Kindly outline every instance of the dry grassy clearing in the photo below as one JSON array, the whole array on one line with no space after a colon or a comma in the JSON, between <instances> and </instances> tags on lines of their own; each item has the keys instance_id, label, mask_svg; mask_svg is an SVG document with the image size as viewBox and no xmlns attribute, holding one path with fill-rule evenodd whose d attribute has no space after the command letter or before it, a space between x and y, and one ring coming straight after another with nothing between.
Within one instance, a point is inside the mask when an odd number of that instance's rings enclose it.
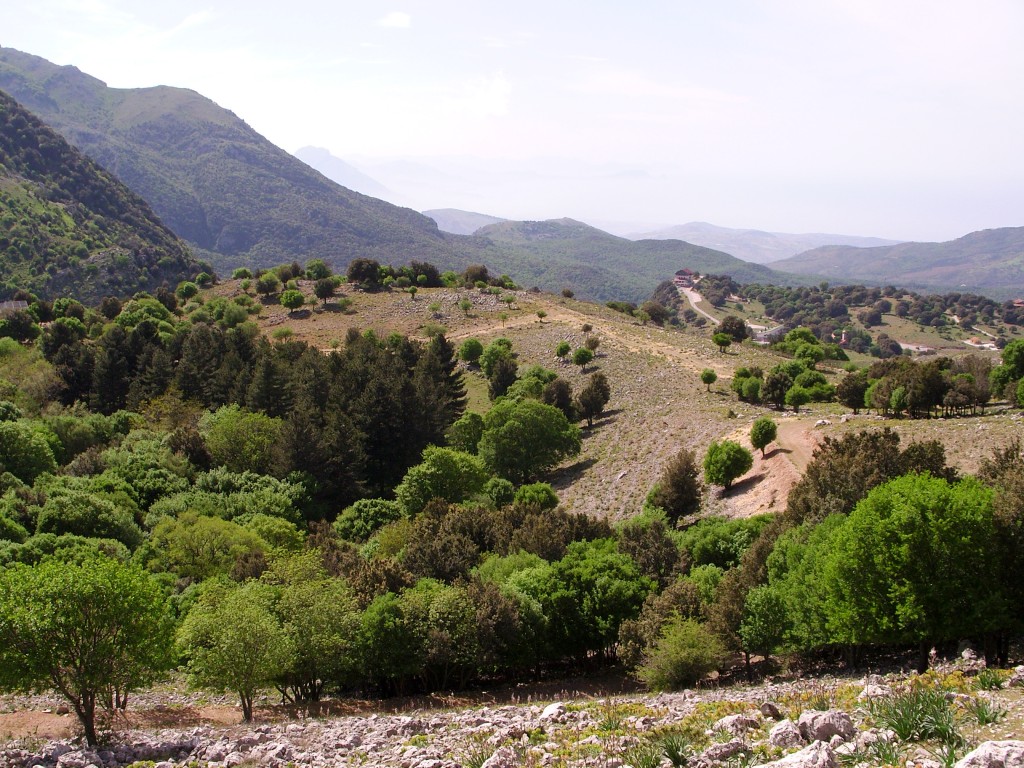
<instances>
[{"instance_id":1,"label":"dry grassy clearing","mask_svg":"<svg viewBox=\"0 0 1024 768\"><path fill-rule=\"evenodd\" d=\"M773 511L783 506L789 489L799 477L821 435L891 425L907 439L942 439L952 461L968 472L975 471L982 459L1021 431L1020 413L997 408L982 418L909 422L861 415L841 424L842 405L813 405L794 416L739 402L728 386L733 371L740 366L772 367L780 358L761 348L747 344L731 347L728 354L720 354L710 340L712 329L667 329L640 325L636 320L602 306L541 294L518 292L495 295L472 289L421 289L414 298L403 292L364 293L346 284L338 292L352 301L349 311L341 313L335 304L310 306L292 315L269 299L264 301L258 320L262 330L269 335L288 333L327 351L343 344L348 329L372 330L381 335L397 332L423 338L431 325L444 327L447 337L458 343L473 336L485 343L502 335L512 340L521 367L536 364L554 369L578 390L592 371L600 370L609 378L613 393L606 413L591 429L584 429L583 451L577 459L559 469L552 481L567 509L619 520L637 513L666 461L682 446L701 454L712 440L727 437L745 442L753 419L770 412L780 423L779 439L725 498L718 489L709 496L708 512L741 516ZM597 357L584 375L576 366L558 361L553 352L559 340L580 346L589 334L601 339ZM487 408L486 385L481 374L466 369L471 408L481 411ZM698 377L703 368L713 368L720 378L708 393ZM239 281L226 281L211 291L229 297L240 293ZM831 426L814 427L821 417L833 421ZM466 298L473 304L467 313L458 306ZM311 283L299 286L310 296ZM588 334L582 330L585 323L594 327ZM515 300L510 304L501 300L510 294Z\"/></svg>"}]
</instances>

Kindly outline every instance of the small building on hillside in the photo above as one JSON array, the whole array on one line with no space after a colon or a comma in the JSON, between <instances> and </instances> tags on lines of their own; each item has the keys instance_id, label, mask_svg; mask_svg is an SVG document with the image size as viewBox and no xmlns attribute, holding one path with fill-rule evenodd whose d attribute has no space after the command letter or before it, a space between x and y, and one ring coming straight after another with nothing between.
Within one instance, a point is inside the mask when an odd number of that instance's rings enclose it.
<instances>
[{"instance_id":1,"label":"small building on hillside","mask_svg":"<svg viewBox=\"0 0 1024 768\"><path fill-rule=\"evenodd\" d=\"M786 332L786 325L778 325L768 329L756 331L753 336L753 342L760 344L770 344L784 337Z\"/></svg>"},{"instance_id":2,"label":"small building on hillside","mask_svg":"<svg viewBox=\"0 0 1024 768\"><path fill-rule=\"evenodd\" d=\"M673 277L673 281L678 287L685 288L691 288L699 276L699 274L687 268L684 268L677 271Z\"/></svg>"},{"instance_id":3,"label":"small building on hillside","mask_svg":"<svg viewBox=\"0 0 1024 768\"><path fill-rule=\"evenodd\" d=\"M21 300L9 301L0 302L0 318L6 317L15 312L20 311L24 311L28 309L28 302Z\"/></svg>"}]
</instances>

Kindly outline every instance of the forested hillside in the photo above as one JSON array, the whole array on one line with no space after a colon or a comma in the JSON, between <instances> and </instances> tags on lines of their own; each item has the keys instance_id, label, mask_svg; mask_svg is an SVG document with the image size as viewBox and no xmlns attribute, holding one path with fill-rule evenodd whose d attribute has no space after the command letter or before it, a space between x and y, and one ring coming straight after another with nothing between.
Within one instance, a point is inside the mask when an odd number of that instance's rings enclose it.
<instances>
[{"instance_id":1,"label":"forested hillside","mask_svg":"<svg viewBox=\"0 0 1024 768\"><path fill-rule=\"evenodd\" d=\"M44 327L0 342L0 686L63 686L91 744L97 742L96 715L177 665L198 688L233 691L247 720L260 690L270 686L303 706L336 694L401 695L598 669L617 662L654 690L692 686L714 670L741 677L779 653L813 656L838 650L853 662L880 648L925 651L972 638L994 663L1006 662L1024 603L1018 538L1024 471L1020 442L997 443L973 477L951 464L937 439L903 440L896 431L852 428L824 439L791 489L763 514L731 519L716 513L781 469L782 411L751 401L752 425L725 414L718 378L754 378L773 364L806 377L805 390L877 375L908 394L947 372L938 362L843 372L830 365L810 330L795 330L776 350L752 349L743 337L725 343L707 329L679 322L669 310L640 317L489 284L482 265L455 276L420 262L404 268L356 261L343 279L317 259L203 289L187 280L170 293L87 307L74 301L34 302L23 315L48 318ZM627 468L605 480L609 494L655 443L667 447L623 520L602 519L562 505L589 466ZM324 350L300 340L340 317L357 320L380 306L395 323L423 323L426 341L395 332L347 331ZM953 385L988 378L1024 401L1024 342L1014 340L993 370L968 365L949 369ZM438 320L448 314L487 332L450 342ZM1017 417L1013 405L992 395L990 429ZM71 644L66 628L90 625L101 646ZM686 394L676 415L649 391ZM945 563L937 584L932 564Z\"/></svg>"},{"instance_id":2,"label":"forested hillside","mask_svg":"<svg viewBox=\"0 0 1024 768\"><path fill-rule=\"evenodd\" d=\"M727 254L676 240L652 240L630 241L570 219L538 222L503 222L489 225L476 231L476 238L487 238L508 251L522 254L514 259L516 279L525 284L545 286L549 291L569 286L583 298L596 301L623 300L639 303L649 296L657 284L680 269L687 268L700 273L728 274L740 282L807 283L806 278L774 272L766 267L744 262Z\"/></svg>"},{"instance_id":3,"label":"forested hillside","mask_svg":"<svg viewBox=\"0 0 1024 768\"><path fill-rule=\"evenodd\" d=\"M129 295L139 290L153 290L162 285L172 286L200 271L187 248L160 221L145 202L4 93L0 91L0 261L5 299L20 287L48 298L70 294L92 303L107 295Z\"/></svg>"},{"instance_id":4,"label":"forested hillside","mask_svg":"<svg viewBox=\"0 0 1024 768\"><path fill-rule=\"evenodd\" d=\"M223 272L239 266L269 266L289 259L321 258L343 262L361 255L391 259L428 258L438 263L465 262L428 217L340 187L258 134L241 119L193 91L162 86L142 89L114 89L72 67L61 67L34 56L8 48L0 49L0 86L147 201L172 231L200 250Z\"/></svg>"}]
</instances>

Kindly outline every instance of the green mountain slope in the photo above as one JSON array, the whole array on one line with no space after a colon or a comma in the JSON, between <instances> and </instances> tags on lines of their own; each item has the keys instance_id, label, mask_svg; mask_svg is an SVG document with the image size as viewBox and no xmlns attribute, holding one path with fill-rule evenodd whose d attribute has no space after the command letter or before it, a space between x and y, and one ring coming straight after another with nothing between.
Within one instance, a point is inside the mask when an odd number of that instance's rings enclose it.
<instances>
[{"instance_id":1,"label":"green mountain slope","mask_svg":"<svg viewBox=\"0 0 1024 768\"><path fill-rule=\"evenodd\" d=\"M404 263L411 259L426 259L442 265L457 260L454 247L427 216L343 188L262 137L238 117L193 91L162 86L142 89L114 89L73 67L63 67L9 48L0 48L0 89L4 89L149 202L169 228L204 252L221 271L239 265L266 266L296 259L322 258L340 266L359 256Z\"/></svg>"},{"instance_id":2,"label":"green mountain slope","mask_svg":"<svg viewBox=\"0 0 1024 768\"><path fill-rule=\"evenodd\" d=\"M46 298L69 294L86 301L96 301L106 295L126 295L141 290L151 290L165 283L173 288L179 281L195 274L199 269L187 247L165 227L145 202L7 95L0 91L0 271L3 281L0 292L9 295L15 288L26 288Z\"/></svg>"},{"instance_id":3,"label":"green mountain slope","mask_svg":"<svg viewBox=\"0 0 1024 768\"><path fill-rule=\"evenodd\" d=\"M982 294L1001 300L1024 296L1024 227L985 230L971 233L955 240L941 243L905 243L886 247L860 248L836 246L818 248L772 264L777 269L804 274L816 273L836 280L892 284L916 290L939 292L966 292Z\"/></svg>"},{"instance_id":4,"label":"green mountain slope","mask_svg":"<svg viewBox=\"0 0 1024 768\"><path fill-rule=\"evenodd\" d=\"M560 219L537 222L504 222L487 226L476 232L476 238L486 238L498 245L523 254L518 263L517 275L527 283L556 290L560 286L569 286L582 298L604 301L613 299L641 301L649 297L656 285L684 267L706 274L728 274L741 283L807 283L805 278L780 273L763 266L747 263L721 252L677 240L627 240L571 219Z\"/></svg>"}]
</instances>

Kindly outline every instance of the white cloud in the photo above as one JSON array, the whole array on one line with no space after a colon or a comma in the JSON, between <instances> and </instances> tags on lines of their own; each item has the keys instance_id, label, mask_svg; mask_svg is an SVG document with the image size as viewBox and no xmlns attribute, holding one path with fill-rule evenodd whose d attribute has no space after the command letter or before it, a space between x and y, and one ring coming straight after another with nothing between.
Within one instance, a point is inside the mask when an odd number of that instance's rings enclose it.
<instances>
[{"instance_id":1,"label":"white cloud","mask_svg":"<svg viewBox=\"0 0 1024 768\"><path fill-rule=\"evenodd\" d=\"M377 22L378 26L389 28L410 28L412 24L412 18L408 13L393 11L381 18Z\"/></svg>"}]
</instances>

